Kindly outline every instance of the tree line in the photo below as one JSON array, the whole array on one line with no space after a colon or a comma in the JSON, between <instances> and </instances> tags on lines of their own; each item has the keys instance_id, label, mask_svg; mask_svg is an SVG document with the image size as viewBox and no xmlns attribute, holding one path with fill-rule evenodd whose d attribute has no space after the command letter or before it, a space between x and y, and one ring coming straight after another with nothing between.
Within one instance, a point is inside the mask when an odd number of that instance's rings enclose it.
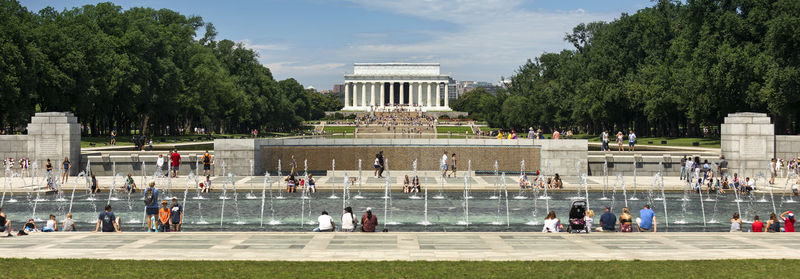
<instances>
[{"instance_id":1,"label":"tree line","mask_svg":"<svg viewBox=\"0 0 800 279\"><path fill-rule=\"evenodd\" d=\"M269 69L258 62L256 52L230 40L217 40L214 25L198 16L185 16L172 10L138 7L125 10L111 2L73 8L59 12L50 6L33 13L14 0L0 0L0 109L0 127L18 131L26 125L33 114L39 111L72 111L84 127L84 134L107 135L114 129L124 135L134 130L151 135L170 135L200 127L219 133L241 133L255 128L272 131L287 131L301 127L302 121L324 117L324 111L341 109L341 102L333 96L325 96L311 90L306 90L295 79L276 81Z\"/></svg>"},{"instance_id":2,"label":"tree line","mask_svg":"<svg viewBox=\"0 0 800 279\"><path fill-rule=\"evenodd\" d=\"M705 128L715 130L728 113L745 111L766 112L772 117L778 133L798 133L800 113L800 25L800 0L697 0L679 1L661 0L631 15L625 14L610 22L593 22L576 26L564 39L575 47L556 53L546 53L522 65L510 79L512 85L494 95L482 90L469 91L454 103L454 109L465 111L485 120L492 126L526 131L529 126L551 129L567 129L596 134L606 129L611 131L633 129L641 136L700 136Z\"/></svg>"}]
</instances>

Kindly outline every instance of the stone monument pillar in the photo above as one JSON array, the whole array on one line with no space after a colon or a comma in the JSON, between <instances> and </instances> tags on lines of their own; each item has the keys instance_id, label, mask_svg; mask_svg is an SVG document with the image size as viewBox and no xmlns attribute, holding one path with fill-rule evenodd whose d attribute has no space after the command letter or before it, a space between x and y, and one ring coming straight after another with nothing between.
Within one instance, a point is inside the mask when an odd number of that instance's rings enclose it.
<instances>
[{"instance_id":1,"label":"stone monument pillar","mask_svg":"<svg viewBox=\"0 0 800 279\"><path fill-rule=\"evenodd\" d=\"M774 155L774 126L771 122L771 118L765 113L741 112L729 114L721 125L721 152L729 162L730 175L732 176L734 172L738 173L741 178L748 176L752 178L758 174L763 173L765 177L769 177L769 163Z\"/></svg>"},{"instance_id":2,"label":"stone monument pillar","mask_svg":"<svg viewBox=\"0 0 800 279\"><path fill-rule=\"evenodd\" d=\"M79 124L76 117L72 113L66 112L41 112L36 114L31 118L31 122L28 126L28 136L27 153L31 157L31 161L38 160L43 168L46 159L50 159L53 165L54 169L63 167L59 164L66 156L72 164L71 175L75 175L85 168L81 163L81 158L80 154L81 150L80 143L81 137Z\"/></svg>"}]
</instances>

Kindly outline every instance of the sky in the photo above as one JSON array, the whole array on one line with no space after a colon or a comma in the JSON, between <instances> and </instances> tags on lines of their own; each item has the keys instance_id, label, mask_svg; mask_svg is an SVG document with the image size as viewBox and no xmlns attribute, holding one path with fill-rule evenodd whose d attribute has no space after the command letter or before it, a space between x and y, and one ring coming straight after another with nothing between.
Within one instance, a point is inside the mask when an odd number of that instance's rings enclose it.
<instances>
[{"instance_id":1,"label":"sky","mask_svg":"<svg viewBox=\"0 0 800 279\"><path fill-rule=\"evenodd\" d=\"M331 89L334 84L343 83L343 75L353 71L353 63L368 62L432 62L441 64L441 72L459 80L487 81L497 83L503 77L509 77L528 59L532 59L546 52L556 52L573 47L562 39L576 24L596 21L610 21L625 13L633 14L640 9L653 5L650 0L374 0L251 0L229 1L186 0L152 1L111 1L125 8L142 6L175 10L185 15L196 15L214 24L218 32L217 39L228 39L242 43L258 52L260 62L270 68L276 79L294 78L306 87L311 86L319 90ZM103 1L71 0L50 1L36 0L21 0L21 4L34 12L48 6L61 10ZM202 36L205 31L199 30L197 36Z\"/></svg>"}]
</instances>

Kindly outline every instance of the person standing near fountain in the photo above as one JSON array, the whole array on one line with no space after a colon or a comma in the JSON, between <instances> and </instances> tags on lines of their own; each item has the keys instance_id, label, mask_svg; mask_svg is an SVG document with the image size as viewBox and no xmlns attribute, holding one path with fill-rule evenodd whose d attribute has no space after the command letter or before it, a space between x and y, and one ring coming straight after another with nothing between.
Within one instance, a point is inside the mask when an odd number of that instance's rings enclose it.
<instances>
[{"instance_id":1,"label":"person standing near fountain","mask_svg":"<svg viewBox=\"0 0 800 279\"><path fill-rule=\"evenodd\" d=\"M781 214L780 217L784 222L784 231L787 232L795 232L795 230L794 226L795 220L794 215L792 211L786 211Z\"/></svg>"},{"instance_id":2,"label":"person standing near fountain","mask_svg":"<svg viewBox=\"0 0 800 279\"><path fill-rule=\"evenodd\" d=\"M162 206L159 210L158 215L159 223L158 227L158 231L163 232L168 232L170 228L171 213L170 209L166 200L165 200L161 202L161 206Z\"/></svg>"},{"instance_id":3,"label":"person standing near fountain","mask_svg":"<svg viewBox=\"0 0 800 279\"><path fill-rule=\"evenodd\" d=\"M376 228L378 225L378 220L376 216L372 213L372 209L371 208L367 208L365 213L362 215L361 220L361 231L364 232L375 232Z\"/></svg>"},{"instance_id":4,"label":"person standing near fountain","mask_svg":"<svg viewBox=\"0 0 800 279\"><path fill-rule=\"evenodd\" d=\"M607 130L604 130L601 135L601 151L609 152L609 134Z\"/></svg>"},{"instance_id":5,"label":"person standing near fountain","mask_svg":"<svg viewBox=\"0 0 800 279\"><path fill-rule=\"evenodd\" d=\"M770 177L769 184L775 184L774 180L777 175L777 172L779 167L776 161L776 158L772 158L769 164L771 176Z\"/></svg>"},{"instance_id":6,"label":"person standing near fountain","mask_svg":"<svg viewBox=\"0 0 800 279\"><path fill-rule=\"evenodd\" d=\"M95 230L92 232L96 232L102 227L102 232L120 232L119 227L116 221L116 217L114 214L110 205L106 205L104 212L99 215Z\"/></svg>"},{"instance_id":7,"label":"person standing near fountain","mask_svg":"<svg viewBox=\"0 0 800 279\"><path fill-rule=\"evenodd\" d=\"M212 158L207 149L204 154L201 158L201 159L203 166L203 175L209 176L210 174L210 170L212 162Z\"/></svg>"},{"instance_id":8,"label":"person standing near fountain","mask_svg":"<svg viewBox=\"0 0 800 279\"><path fill-rule=\"evenodd\" d=\"M173 197L172 200L172 204L170 208L171 212L170 215L171 217L172 231L179 232L181 231L181 227L183 222L183 210L182 205L179 204L178 201L177 197Z\"/></svg>"},{"instance_id":9,"label":"person standing near fountain","mask_svg":"<svg viewBox=\"0 0 800 279\"><path fill-rule=\"evenodd\" d=\"M174 149L172 154L170 156L172 173L171 174L173 178L177 178L179 170L181 157L179 153L178 154L177 149Z\"/></svg>"},{"instance_id":10,"label":"person standing near fountain","mask_svg":"<svg viewBox=\"0 0 800 279\"><path fill-rule=\"evenodd\" d=\"M63 165L62 184L66 183L68 180L69 175L69 171L71 167L71 162L70 162L68 157L65 157L63 161Z\"/></svg>"},{"instance_id":11,"label":"person standing near fountain","mask_svg":"<svg viewBox=\"0 0 800 279\"><path fill-rule=\"evenodd\" d=\"M618 145L618 151L620 152L624 151L623 148L623 135L621 131L618 131L617 135L616 136L616 141Z\"/></svg>"},{"instance_id":12,"label":"person standing near fountain","mask_svg":"<svg viewBox=\"0 0 800 279\"><path fill-rule=\"evenodd\" d=\"M297 166L296 160L294 155L292 153L290 163L291 170L290 171L290 175L294 175L296 174Z\"/></svg>"},{"instance_id":13,"label":"person standing near fountain","mask_svg":"<svg viewBox=\"0 0 800 279\"><path fill-rule=\"evenodd\" d=\"M720 161L718 167L718 172L720 177L725 177L728 171L728 161L726 160L724 155L721 155L720 157Z\"/></svg>"},{"instance_id":14,"label":"person standing near fountain","mask_svg":"<svg viewBox=\"0 0 800 279\"><path fill-rule=\"evenodd\" d=\"M636 134L632 131L634 130L629 130L628 140L629 144L629 150L630 152L634 152L635 150L636 138L637 140Z\"/></svg>"},{"instance_id":15,"label":"person standing near fountain","mask_svg":"<svg viewBox=\"0 0 800 279\"><path fill-rule=\"evenodd\" d=\"M341 218L342 224L341 232L353 232L357 224L353 214L352 209L349 205L348 207L346 207L343 214Z\"/></svg>"},{"instance_id":16,"label":"person standing near fountain","mask_svg":"<svg viewBox=\"0 0 800 279\"><path fill-rule=\"evenodd\" d=\"M159 192L157 188L155 188L155 183L150 181L149 188L145 191L144 198L144 202L146 206L145 210L147 216L148 232L152 230L154 224L152 223L159 210L157 202Z\"/></svg>"},{"instance_id":17,"label":"person standing near fountain","mask_svg":"<svg viewBox=\"0 0 800 279\"><path fill-rule=\"evenodd\" d=\"M602 233L603 232L615 232L616 230L615 226L616 224L616 217L611 211L609 206L605 206L604 211L600 218L600 224Z\"/></svg>"},{"instance_id":18,"label":"person standing near fountain","mask_svg":"<svg viewBox=\"0 0 800 279\"><path fill-rule=\"evenodd\" d=\"M686 171L687 156L685 154L682 159L681 157L680 164L680 175L679 179L683 180L685 175L687 174Z\"/></svg>"},{"instance_id":19,"label":"person standing near fountain","mask_svg":"<svg viewBox=\"0 0 800 279\"><path fill-rule=\"evenodd\" d=\"M308 181L306 182L308 189L310 193L316 193L316 189L315 184L316 186L316 181L313 177L313 174L308 174Z\"/></svg>"},{"instance_id":20,"label":"person standing near fountain","mask_svg":"<svg viewBox=\"0 0 800 279\"><path fill-rule=\"evenodd\" d=\"M97 194L99 191L99 189L97 181L95 174L92 174L91 177L91 193L93 194Z\"/></svg>"},{"instance_id":21,"label":"person standing near fountain","mask_svg":"<svg viewBox=\"0 0 800 279\"><path fill-rule=\"evenodd\" d=\"M638 231L643 232L650 231L652 227L653 232L657 232L657 226L656 217L654 212L647 203L640 211L640 221L638 224Z\"/></svg>"},{"instance_id":22,"label":"person standing near fountain","mask_svg":"<svg viewBox=\"0 0 800 279\"><path fill-rule=\"evenodd\" d=\"M48 176L51 176L52 174L53 167L51 162L49 158L48 158L45 165L46 171Z\"/></svg>"}]
</instances>

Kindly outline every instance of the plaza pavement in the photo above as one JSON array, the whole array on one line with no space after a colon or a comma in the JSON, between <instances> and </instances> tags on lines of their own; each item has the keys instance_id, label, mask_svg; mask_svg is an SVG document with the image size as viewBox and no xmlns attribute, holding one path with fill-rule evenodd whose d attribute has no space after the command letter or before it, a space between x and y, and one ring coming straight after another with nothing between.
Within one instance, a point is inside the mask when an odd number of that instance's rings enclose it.
<instances>
[{"instance_id":1,"label":"plaza pavement","mask_svg":"<svg viewBox=\"0 0 800 279\"><path fill-rule=\"evenodd\" d=\"M800 258L800 243L795 233L605 233L577 234L456 232L440 233L280 233L252 232L118 233L56 232L52 233L36 233L28 236L0 238L0 257L31 258L74 258L158 260L162 259L185 260L331 261L434 260L506 261L511 260L679 260Z\"/></svg>"}]
</instances>

